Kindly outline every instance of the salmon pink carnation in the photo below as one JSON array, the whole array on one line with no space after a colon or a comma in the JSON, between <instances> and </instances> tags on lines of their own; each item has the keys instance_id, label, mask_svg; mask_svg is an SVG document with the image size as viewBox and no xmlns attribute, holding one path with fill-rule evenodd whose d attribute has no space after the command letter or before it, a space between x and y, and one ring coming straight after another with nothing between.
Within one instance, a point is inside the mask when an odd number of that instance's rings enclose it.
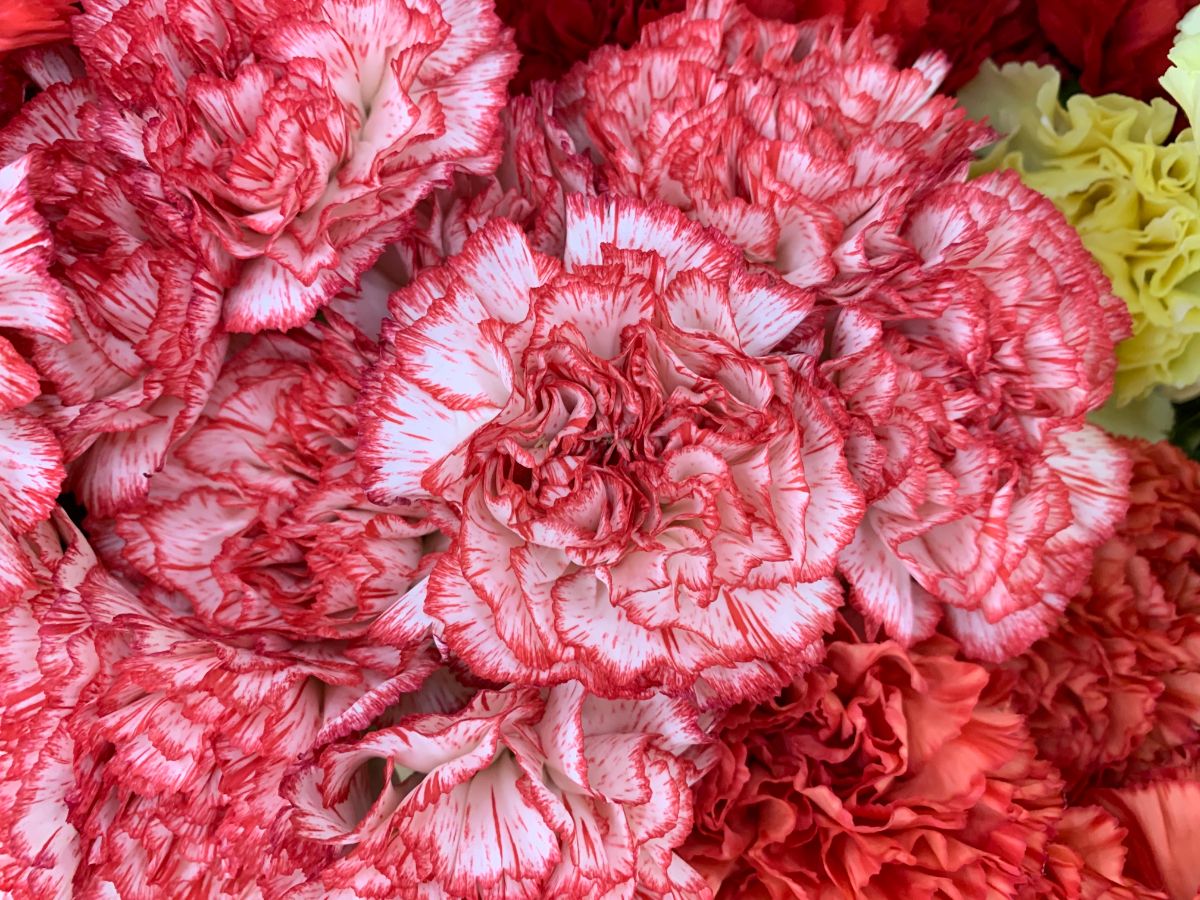
<instances>
[{"instance_id":1,"label":"salmon pink carnation","mask_svg":"<svg viewBox=\"0 0 1200 900\"><path fill-rule=\"evenodd\" d=\"M848 476L840 430L822 405L826 398L782 357L762 355L810 314L810 296L777 280L748 274L733 248L663 206L568 198L565 247L561 259L535 252L519 226L500 220L481 228L443 267L428 269L393 298L381 356L363 391L361 452L378 498L445 501L461 519L428 581L422 607L448 646L477 674L495 680L548 685L577 678L596 693L619 697L659 685L682 692L709 675L739 698L750 688L738 680L764 664L798 668L819 652L821 635L842 597L832 571L861 514L861 497ZM415 594L379 620L380 635L420 614Z\"/></svg>"},{"instance_id":2,"label":"salmon pink carnation","mask_svg":"<svg viewBox=\"0 0 1200 900\"><path fill-rule=\"evenodd\" d=\"M107 0L89 4L76 23L76 39L100 91L134 132L130 139L192 216L193 236L214 268L227 273L233 284L225 299L224 321L235 332L302 325L332 296L354 285L387 243L405 230L402 219L426 193L458 171L485 174L496 166L496 122L517 57L509 36L485 0L426 2L422 0L185 0Z\"/></svg>"},{"instance_id":3,"label":"salmon pink carnation","mask_svg":"<svg viewBox=\"0 0 1200 900\"><path fill-rule=\"evenodd\" d=\"M68 38L70 32L69 21L74 10L70 0L7 0L0 10L0 53Z\"/></svg>"},{"instance_id":4,"label":"salmon pink carnation","mask_svg":"<svg viewBox=\"0 0 1200 900\"><path fill-rule=\"evenodd\" d=\"M829 644L825 663L800 677L768 703L736 705L715 727L719 760L696 788L697 827L680 852L707 879L717 897L822 898L949 897L1017 898L1040 879L1047 844L1062 810L1055 773L1038 759L1020 717L983 696L989 676L981 666L955 659L955 645L940 636L907 651L894 642L864 643L845 634Z\"/></svg>"},{"instance_id":5,"label":"salmon pink carnation","mask_svg":"<svg viewBox=\"0 0 1200 900\"><path fill-rule=\"evenodd\" d=\"M485 900L534 900L545 897L642 897L663 900L691 900L711 896L701 878L673 852L691 828L691 790L705 738L688 704L659 695L639 700L604 700L572 682L544 690L512 687L478 692L464 708L452 714L419 714L326 747L289 785L296 834L340 849L336 859L316 876L318 883L296 893L296 897L469 896Z\"/></svg>"},{"instance_id":6,"label":"salmon pink carnation","mask_svg":"<svg viewBox=\"0 0 1200 900\"><path fill-rule=\"evenodd\" d=\"M1079 793L1097 785L1119 785L1163 766L1200 761L1200 518L1200 466L1171 445L1129 441L1134 460L1130 511L1113 538L1098 550L1093 571L1054 631L996 673L996 692L1012 698L1017 710L1025 715L1043 756L1059 766L1071 790Z\"/></svg>"}]
</instances>

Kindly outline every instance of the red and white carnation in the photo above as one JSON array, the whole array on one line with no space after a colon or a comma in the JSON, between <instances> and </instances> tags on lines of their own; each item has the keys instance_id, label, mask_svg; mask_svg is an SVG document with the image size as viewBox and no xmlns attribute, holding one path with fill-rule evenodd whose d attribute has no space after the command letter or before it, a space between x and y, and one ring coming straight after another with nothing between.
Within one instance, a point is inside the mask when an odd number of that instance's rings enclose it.
<instances>
[{"instance_id":1,"label":"red and white carnation","mask_svg":"<svg viewBox=\"0 0 1200 900\"><path fill-rule=\"evenodd\" d=\"M32 340L65 341L68 337L71 312L59 284L48 274L52 239L45 222L35 210L28 183L31 160L22 157L0 168L0 449L0 601L6 601L25 590L34 574L18 538L50 517L64 477L61 448L51 430L29 406L42 393L38 373L28 360L29 344Z\"/></svg>"},{"instance_id":2,"label":"red and white carnation","mask_svg":"<svg viewBox=\"0 0 1200 900\"><path fill-rule=\"evenodd\" d=\"M234 332L302 325L335 294L352 287L388 243L407 229L403 219L424 195L459 171L487 175L497 165L496 123L517 59L511 38L485 0L185 0L97 0L76 21L76 39L110 114L127 122L131 143L190 212L193 237L214 269L226 274L232 284L224 300L224 322Z\"/></svg>"},{"instance_id":3,"label":"red and white carnation","mask_svg":"<svg viewBox=\"0 0 1200 900\"><path fill-rule=\"evenodd\" d=\"M849 407L847 454L870 507L854 541L840 565L862 610L906 644L928 637L943 617L971 655L997 660L1021 651L1041 635L1077 586L1092 549L1110 534L1124 506L1123 451L1084 424L1084 414L1102 403L1111 386L1114 342L1129 328L1123 306L1107 289L1098 267L1052 205L1007 175L966 183L970 158L988 135L948 98L935 93L947 65L938 54L923 55L910 69L897 69L890 41L874 41L866 25L846 33L836 18L795 25L764 21L732 3L715 0L652 24L632 49L604 48L564 80L557 101L577 144L596 155L604 178L626 193L665 201L731 237L752 263L771 268L792 284L813 289L826 317L767 352L801 347L825 360L821 367Z\"/></svg>"},{"instance_id":4,"label":"red and white carnation","mask_svg":"<svg viewBox=\"0 0 1200 900\"><path fill-rule=\"evenodd\" d=\"M359 375L376 350L371 342L330 312L327 322L285 335L275 333L259 335L226 363L202 416L149 482L147 497L107 521L90 522L113 566L130 570L162 588L184 594L196 616L215 631L272 632L298 639L351 637L363 634L376 617L429 572L439 521L455 522L450 512L412 504L385 509L367 500L362 472L355 459ZM409 622L403 637L393 627L391 641L407 646L427 638L427 627L420 617Z\"/></svg>"},{"instance_id":5,"label":"red and white carnation","mask_svg":"<svg viewBox=\"0 0 1200 900\"><path fill-rule=\"evenodd\" d=\"M638 700L606 700L587 693L577 681L546 689L514 687L480 691L458 712L408 715L392 725L328 745L289 785L296 835L338 849L337 855L297 897L477 897L481 900L537 900L544 897L637 897L684 900L710 896L703 880L673 852L691 829L691 785L699 774L705 740L694 711L685 701L657 695Z\"/></svg>"},{"instance_id":6,"label":"red and white carnation","mask_svg":"<svg viewBox=\"0 0 1200 900\"><path fill-rule=\"evenodd\" d=\"M78 831L69 818L68 799L74 794L74 741L69 729L70 716L99 670L99 660L87 631L88 622L78 601L77 587L95 563L95 556L77 529L60 510L16 541L28 575L23 589L14 596L0 595L0 760L0 891L14 900L65 900L74 896L75 877L86 851Z\"/></svg>"},{"instance_id":7,"label":"red and white carnation","mask_svg":"<svg viewBox=\"0 0 1200 900\"><path fill-rule=\"evenodd\" d=\"M428 580L422 607L450 649L481 677L548 685L577 678L596 693L619 697L655 686L687 691L701 678L739 698L763 665L794 670L812 659L842 597L833 569L861 514L861 498L844 461L842 437L818 390L779 357L761 355L808 317L810 296L775 279L747 274L734 249L663 206L569 198L562 259L536 252L519 226L500 220L483 227L443 266L427 270L393 297L381 357L363 392L361 456L373 471L373 487L379 498L445 501L459 513L460 523ZM380 636L421 614L414 592L377 623Z\"/></svg>"},{"instance_id":8,"label":"red and white carnation","mask_svg":"<svg viewBox=\"0 0 1200 900\"><path fill-rule=\"evenodd\" d=\"M104 111L70 55L48 52L27 61L43 90L0 136L0 162L31 155L30 189L40 211L50 223L54 252L51 269L73 314L68 332L35 339L31 358L48 387L44 417L61 439L69 466L69 486L90 512L104 516L144 494L147 476L160 466L171 444L186 432L204 405L228 344L219 324L222 294L214 275L190 248L187 217L170 205L160 180L129 152L127 134Z\"/></svg>"}]
</instances>

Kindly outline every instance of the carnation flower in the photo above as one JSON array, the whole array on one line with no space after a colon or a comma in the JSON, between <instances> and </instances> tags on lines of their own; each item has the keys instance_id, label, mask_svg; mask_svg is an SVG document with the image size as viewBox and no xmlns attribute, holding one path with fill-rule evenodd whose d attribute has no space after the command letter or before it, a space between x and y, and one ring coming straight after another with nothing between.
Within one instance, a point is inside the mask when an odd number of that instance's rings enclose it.
<instances>
[{"instance_id":1,"label":"carnation flower","mask_svg":"<svg viewBox=\"0 0 1200 900\"><path fill-rule=\"evenodd\" d=\"M289 785L297 835L338 849L337 858L317 875L324 892L313 886L297 896L473 896L481 900L629 896L681 900L711 896L702 881L674 852L691 828L691 784L697 775L696 752L705 739L688 704L658 695L638 700L606 700L587 694L576 681L548 689L518 688L479 691L463 709L452 714L419 714L326 747Z\"/></svg>"},{"instance_id":2,"label":"carnation flower","mask_svg":"<svg viewBox=\"0 0 1200 900\"><path fill-rule=\"evenodd\" d=\"M82 535L60 510L15 541L27 574L24 589L14 595L0 597L0 732L0 890L15 900L65 900L74 896L74 878L84 853L77 830L68 819L68 799L73 787L74 743L68 728L69 718L98 667L96 655L86 634L75 590L96 560Z\"/></svg>"},{"instance_id":3,"label":"carnation flower","mask_svg":"<svg viewBox=\"0 0 1200 900\"><path fill-rule=\"evenodd\" d=\"M1130 511L1114 537L1098 550L1090 578L1068 607L1056 631L997 672L996 695L1011 698L1015 708L1025 716L1042 755L1060 768L1070 789L1079 793L1096 784L1120 785L1129 777L1166 765L1200 759L1200 526L1195 513L1200 504L1200 467L1171 445L1129 441L1134 461Z\"/></svg>"},{"instance_id":4,"label":"carnation flower","mask_svg":"<svg viewBox=\"0 0 1200 900\"><path fill-rule=\"evenodd\" d=\"M1166 900L1167 895L1149 888L1124 872L1128 850L1124 842L1128 833L1104 809L1094 806L1066 808L1048 848L1045 879L1032 896L1058 900L1088 900L1093 897L1108 900Z\"/></svg>"},{"instance_id":5,"label":"carnation flower","mask_svg":"<svg viewBox=\"0 0 1200 900\"><path fill-rule=\"evenodd\" d=\"M1047 845L1062 809L1054 772L1037 758L1020 716L986 698L987 670L955 658L955 644L940 636L907 651L892 640L865 644L844 633L829 645L825 663L795 680L770 702L734 706L715 727L719 760L696 787L696 828L680 852L708 881L716 896L811 897L1019 897L1040 878Z\"/></svg>"},{"instance_id":6,"label":"carnation flower","mask_svg":"<svg viewBox=\"0 0 1200 900\"><path fill-rule=\"evenodd\" d=\"M61 450L52 432L27 406L40 395L38 373L18 347L38 336L53 341L66 340L71 313L60 287L47 273L52 248L49 230L35 210L28 186L30 160L24 156L0 168L0 408L0 445L3 449L0 471L0 601L7 600L24 589L33 573L16 539L50 517L64 476Z\"/></svg>"},{"instance_id":7,"label":"carnation flower","mask_svg":"<svg viewBox=\"0 0 1200 900\"><path fill-rule=\"evenodd\" d=\"M325 742L366 725L421 684L437 665L431 653L419 646L404 650L362 641L300 642L264 633L209 633L195 623L181 598L149 589L139 592L89 562L85 549L67 553L55 574L53 593L31 594L3 619L7 636L18 638L9 661L20 676L0 699L0 733L20 749L0 776L0 796L14 799L3 823L9 835L3 846L15 858L12 870L0 867L0 877L14 876L21 900L48 894L19 892L27 885L41 884L63 896L92 895L110 885L121 896L245 896L261 882L299 872L300 860L276 848L286 805L280 790L289 765Z\"/></svg>"},{"instance_id":8,"label":"carnation flower","mask_svg":"<svg viewBox=\"0 0 1200 900\"><path fill-rule=\"evenodd\" d=\"M687 12L655 22L630 51L606 46L564 80L557 102L577 144L601 159L603 175L615 190L648 199L661 199L727 234L755 262L770 264L794 284L850 295L870 285L874 273L892 269L895 238L910 203L927 187L965 176L973 149L986 140L986 131L966 118L953 99L935 94L946 68L943 58L923 55L911 69L896 69L890 42L875 40L865 26L843 35L841 24L832 18L797 26L761 20L729 1L711 3L692 3ZM659 85L658 73L677 62L684 76Z\"/></svg>"},{"instance_id":9,"label":"carnation flower","mask_svg":"<svg viewBox=\"0 0 1200 900\"><path fill-rule=\"evenodd\" d=\"M1172 900L1192 900L1200 891L1200 858L1189 849L1200 845L1200 770L1194 768L1160 773L1158 777L1144 785L1098 791L1095 796L1129 832L1126 839L1129 855L1126 871L1152 890L1161 890ZM1149 890L1138 897L1154 896Z\"/></svg>"},{"instance_id":10,"label":"carnation flower","mask_svg":"<svg viewBox=\"0 0 1200 900\"><path fill-rule=\"evenodd\" d=\"M70 469L69 486L90 512L104 516L139 497L146 490L146 475L159 467L170 445L188 429L204 404L227 346L219 325L221 294L214 275L190 248L187 218L171 207L157 178L126 150L119 122L109 119L78 72L75 58L48 51L28 61L43 91L0 136L0 163L31 154L30 190L53 233L52 273L65 291L73 319L68 333L34 340L33 363L52 391L42 399L46 420L61 439Z\"/></svg>"},{"instance_id":11,"label":"carnation flower","mask_svg":"<svg viewBox=\"0 0 1200 900\"><path fill-rule=\"evenodd\" d=\"M764 663L795 669L819 652L820 638L842 596L832 575L837 556L861 515L861 500L844 464L842 435L823 407L824 397L782 357L759 355L807 318L809 295L768 277L747 275L734 249L665 207L570 197L567 204L566 245L561 259L536 253L518 225L495 220L471 237L459 254L393 296L380 361L363 390L361 458L374 470L373 489L380 498L432 499L452 504L461 521L427 583L423 606L448 646L478 675L501 682L548 684L578 679L595 692L616 697L658 685L685 691L709 673L737 698L750 688L738 676ZM419 613L413 597L380 619L379 634Z\"/></svg>"},{"instance_id":12,"label":"carnation flower","mask_svg":"<svg viewBox=\"0 0 1200 900\"><path fill-rule=\"evenodd\" d=\"M960 94L960 100L975 117L986 117L1004 136L977 165L978 172L1007 168L1018 172L1024 182L1051 199L1066 217L1111 280L1114 292L1125 301L1133 318L1133 335L1118 346L1115 398L1120 405L1146 395L1157 385L1188 389L1200 379L1200 342L1195 325L1197 302L1193 282L1198 268L1191 258L1190 242L1200 220L1200 149L1190 136L1169 142L1175 112L1164 100L1146 104L1125 97L1074 95L1063 104L1059 101L1060 77L1053 68L1011 64L1000 69L988 64Z\"/></svg>"},{"instance_id":13,"label":"carnation flower","mask_svg":"<svg viewBox=\"0 0 1200 900\"><path fill-rule=\"evenodd\" d=\"M832 381L849 409L847 450L855 480L867 496L869 511L840 564L861 609L906 644L930 636L943 616L970 655L996 660L1020 651L1041 635L1078 585L1092 548L1108 536L1123 508L1125 463L1119 450L1083 420L1110 392L1112 342L1128 325L1091 259L1052 206L1009 176L964 183L971 153L985 135L949 98L935 95L946 64L936 55L922 56L910 69L897 69L888 41L875 42L865 26L845 35L836 19L795 26L760 21L743 9L702 3L649 27L636 48L602 50L565 81L558 100L576 141L601 158L603 176L624 192L663 199L728 235L753 263L772 267L792 284L813 288L827 315L824 324L791 334L777 347L824 357L820 375ZM657 74L678 59L687 76L660 85Z\"/></svg>"},{"instance_id":14,"label":"carnation flower","mask_svg":"<svg viewBox=\"0 0 1200 900\"><path fill-rule=\"evenodd\" d=\"M4 7L0 9L0 53L63 39L69 37L69 18L74 11L71 0L6 0Z\"/></svg>"},{"instance_id":15,"label":"carnation flower","mask_svg":"<svg viewBox=\"0 0 1200 900\"><path fill-rule=\"evenodd\" d=\"M355 461L359 376L375 346L330 312L325 323L286 335L263 334L226 362L206 408L186 438L174 448L160 472L150 477L147 497L105 522L90 522L117 566L127 567L162 588L184 594L197 616L215 630L267 630L300 639L350 637L364 633L374 619L427 573L438 511L413 506L384 509L367 500L361 471ZM403 642L407 645L426 638L424 620L413 620Z\"/></svg>"},{"instance_id":16,"label":"carnation flower","mask_svg":"<svg viewBox=\"0 0 1200 900\"><path fill-rule=\"evenodd\" d=\"M525 92L539 79L556 80L575 63L586 58L594 50L602 45L616 43L626 47L634 42L645 25L684 7L684 0L549 0L497 0L496 10L501 19L515 30L516 43L521 55L520 65L510 87L513 92Z\"/></svg>"},{"instance_id":17,"label":"carnation flower","mask_svg":"<svg viewBox=\"0 0 1200 900\"><path fill-rule=\"evenodd\" d=\"M510 37L485 1L442 3L407 0L314 0L299 4L278 0L187 3L186 29L178 13L160 0L122 0L92 6L76 21L77 42L104 97L120 107L147 162L182 199L194 217L193 235L214 267L227 272L233 283L225 299L224 320L231 330L252 331L301 325L335 294L354 285L384 246L404 231L403 218L423 196L458 170L483 174L495 167L495 122L516 60Z\"/></svg>"}]
</instances>

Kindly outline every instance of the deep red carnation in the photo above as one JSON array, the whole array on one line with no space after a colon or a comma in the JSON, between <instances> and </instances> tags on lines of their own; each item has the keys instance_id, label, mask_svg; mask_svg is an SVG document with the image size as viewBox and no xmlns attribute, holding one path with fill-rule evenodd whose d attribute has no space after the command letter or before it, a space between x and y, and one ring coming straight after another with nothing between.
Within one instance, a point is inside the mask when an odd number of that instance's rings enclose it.
<instances>
[{"instance_id":1,"label":"deep red carnation","mask_svg":"<svg viewBox=\"0 0 1200 900\"><path fill-rule=\"evenodd\" d=\"M1171 445L1128 441L1134 460L1130 511L1114 537L1098 550L1090 578L1071 602L1055 631L996 672L996 692L1010 698L1027 719L1042 754L1060 768L1070 788L1079 792L1097 784L1120 785L1129 777L1157 768L1200 759L1200 515L1200 466Z\"/></svg>"},{"instance_id":2,"label":"deep red carnation","mask_svg":"<svg viewBox=\"0 0 1200 900\"><path fill-rule=\"evenodd\" d=\"M1124 508L1124 452L1083 420L1111 392L1114 341L1129 328L1124 305L1111 294L1098 267L1054 207L1011 175L966 182L971 154L987 136L949 98L935 94L946 65L937 55L922 56L908 69L896 69L894 50L862 26L847 34L835 18L795 26L760 20L744 9L713 0L651 25L632 49L603 48L564 81L557 102L576 143L599 158L603 177L622 192L665 201L731 237L751 262L774 269L793 285L811 288L828 315L811 318L776 347L824 359L819 375L833 382L847 406L847 453L854 477L871 505L854 541L839 561L862 610L905 643L928 637L943 617L970 655L1000 660L1025 648L1046 631L1087 570L1091 550L1108 536Z\"/></svg>"},{"instance_id":3,"label":"deep red carnation","mask_svg":"<svg viewBox=\"0 0 1200 900\"><path fill-rule=\"evenodd\" d=\"M450 646L475 672L495 680L548 683L578 678L596 692L619 695L654 684L685 690L705 673L728 674L766 662L797 666L810 658L841 594L829 574L862 509L846 471L841 438L815 390L781 358L758 355L808 316L809 296L776 280L748 275L733 249L666 208L568 198L565 245L561 260L535 252L518 226L496 220L470 238L461 253L393 297L380 363L363 391L363 448L380 497L445 500L460 513L461 523L430 578L424 606ZM390 612L403 618L418 614L401 604Z\"/></svg>"},{"instance_id":4,"label":"deep red carnation","mask_svg":"<svg viewBox=\"0 0 1200 900\"><path fill-rule=\"evenodd\" d=\"M794 22L836 13L850 26L870 18L877 32L895 39L903 59L910 61L926 50L942 50L952 63L945 87L955 91L974 76L983 60L1052 62L1089 94L1120 93L1144 99L1163 95L1157 78L1165 72L1177 22L1196 0L1003 0L981 3L964 0L766 0L745 0L746 6L759 15Z\"/></svg>"},{"instance_id":5,"label":"deep red carnation","mask_svg":"<svg viewBox=\"0 0 1200 900\"><path fill-rule=\"evenodd\" d=\"M63 39L69 37L69 19L74 10L71 0L6 0L0 8L0 53Z\"/></svg>"},{"instance_id":6,"label":"deep red carnation","mask_svg":"<svg viewBox=\"0 0 1200 900\"><path fill-rule=\"evenodd\" d=\"M538 79L553 80L559 78L575 63L586 58L597 47L613 43L628 46L635 42L643 26L666 15L683 9L686 0L546 0L497 0L496 9L501 19L515 30L516 43L521 55L520 65L509 89L515 93L524 92Z\"/></svg>"},{"instance_id":7,"label":"deep red carnation","mask_svg":"<svg viewBox=\"0 0 1200 900\"><path fill-rule=\"evenodd\" d=\"M76 21L76 39L101 94L127 122L132 143L192 216L192 235L210 264L233 284L224 299L224 321L231 330L252 331L301 325L335 294L354 285L387 243L404 232L403 218L423 196L458 170L486 174L496 165L496 121L517 56L509 36L485 0L440 3L411 0L184 0L108 0L91 4Z\"/></svg>"},{"instance_id":8,"label":"deep red carnation","mask_svg":"<svg viewBox=\"0 0 1200 900\"><path fill-rule=\"evenodd\" d=\"M1020 716L986 698L987 670L955 658L955 644L939 636L907 651L894 642L863 643L844 634L829 645L825 663L797 679L769 703L736 705L715 727L719 761L696 788L696 827L680 854L707 878L718 897L823 898L949 897L1017 897L1037 883L1062 805L1057 777L1036 755Z\"/></svg>"},{"instance_id":9,"label":"deep red carnation","mask_svg":"<svg viewBox=\"0 0 1200 900\"><path fill-rule=\"evenodd\" d=\"M662 900L694 900L710 896L702 879L673 853L691 829L691 784L697 776L697 752L706 740L688 703L656 696L640 700L604 700L588 694L575 682L543 690L516 687L478 692L460 712L410 715L389 726L328 746L289 785L296 834L339 851L297 897L477 897L481 900L538 900L545 897L641 897Z\"/></svg>"}]
</instances>

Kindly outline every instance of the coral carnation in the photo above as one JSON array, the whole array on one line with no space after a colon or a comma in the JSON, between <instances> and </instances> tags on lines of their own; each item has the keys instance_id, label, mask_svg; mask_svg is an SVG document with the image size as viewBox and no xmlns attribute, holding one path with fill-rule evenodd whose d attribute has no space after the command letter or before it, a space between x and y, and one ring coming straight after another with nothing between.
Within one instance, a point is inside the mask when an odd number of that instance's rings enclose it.
<instances>
[{"instance_id":1,"label":"coral carnation","mask_svg":"<svg viewBox=\"0 0 1200 900\"><path fill-rule=\"evenodd\" d=\"M832 641L824 664L793 682L776 699L759 706L743 704L731 709L715 729L721 759L697 787L697 827L680 853L707 878L718 897L759 896L774 898L1015 897L1040 877L1046 846L1061 811L1056 778L1047 765L1039 761L1019 716L983 697L988 675L982 667L955 659L954 643L937 637L907 652L895 642L862 643L854 639Z\"/></svg>"},{"instance_id":2,"label":"coral carnation","mask_svg":"<svg viewBox=\"0 0 1200 900\"><path fill-rule=\"evenodd\" d=\"M100 89L126 114L146 161L187 204L194 218L193 234L212 264L235 281L225 300L224 320L232 330L251 331L300 325L335 294L353 285L387 243L405 230L401 220L427 192L457 171L488 173L496 164L496 120L517 55L488 2L411 2L407 0L310 0L306 2L243 0L186 3L188 28L177 27L178 10L160 0L112 0L91 5L77 21L77 42Z\"/></svg>"},{"instance_id":3,"label":"coral carnation","mask_svg":"<svg viewBox=\"0 0 1200 900\"><path fill-rule=\"evenodd\" d=\"M1012 697L1016 708L1025 715L1042 754L1060 768L1071 790L1084 790L1095 784L1122 784L1126 778L1162 766L1200 759L1200 518L1200 467L1171 445L1129 441L1135 460L1129 514L1114 537L1099 549L1090 579L1069 606L1057 630L997 672L997 694Z\"/></svg>"},{"instance_id":4,"label":"coral carnation","mask_svg":"<svg viewBox=\"0 0 1200 900\"><path fill-rule=\"evenodd\" d=\"M631 897L688 900L710 896L702 880L673 853L691 827L691 783L696 778L695 751L705 739L686 703L658 696L642 700L612 701L590 696L575 682L544 690L514 687L479 693L457 713L416 715L327 747L290 785L297 834L342 850L317 878L335 896L364 897L470 896L485 900L534 900L545 897ZM330 896L311 888L301 897Z\"/></svg>"},{"instance_id":5,"label":"coral carnation","mask_svg":"<svg viewBox=\"0 0 1200 900\"><path fill-rule=\"evenodd\" d=\"M842 594L830 574L861 513L861 498L848 476L840 433L822 405L822 396L781 357L759 356L808 316L810 297L776 280L747 274L734 250L669 209L622 200L605 203L572 197L568 203L563 259L534 252L519 227L499 220L483 228L444 266L423 271L413 285L394 296L381 359L364 392L362 457L374 471L374 489L380 497L445 500L460 513L461 523L430 577L424 604L450 647L479 675L501 681L551 683L577 678L593 691L616 696L657 684L685 690L710 669L730 674L747 664L801 665L814 654Z\"/></svg>"}]
</instances>

